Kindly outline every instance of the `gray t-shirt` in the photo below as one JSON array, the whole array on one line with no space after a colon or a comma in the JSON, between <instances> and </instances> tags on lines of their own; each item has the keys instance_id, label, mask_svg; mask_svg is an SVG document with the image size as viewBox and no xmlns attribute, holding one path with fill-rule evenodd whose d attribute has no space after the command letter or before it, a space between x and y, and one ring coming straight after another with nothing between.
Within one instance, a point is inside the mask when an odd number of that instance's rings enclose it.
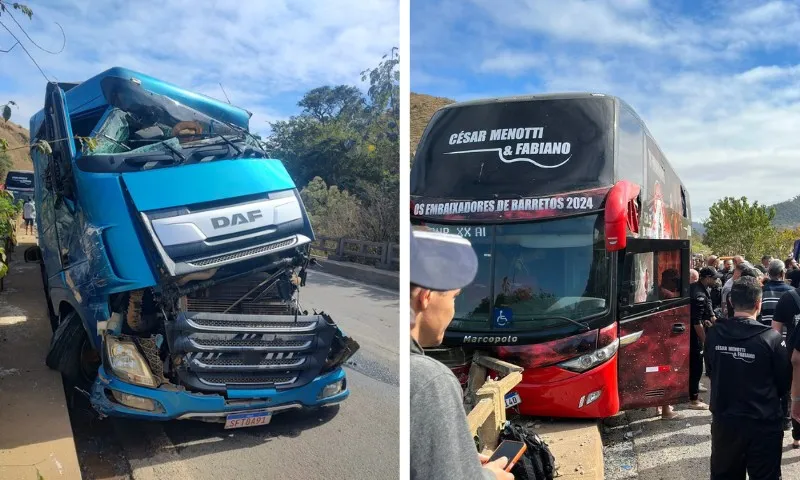
<instances>
[{"instance_id":1,"label":"gray t-shirt","mask_svg":"<svg viewBox=\"0 0 800 480\"><path fill-rule=\"evenodd\" d=\"M410 371L410 478L418 480L491 480L495 479L494 473L481 467L476 447L469 430L462 398L462 391L460 383L450 369L440 362L425 356L417 342L412 337L411 342Z\"/></svg>"}]
</instances>

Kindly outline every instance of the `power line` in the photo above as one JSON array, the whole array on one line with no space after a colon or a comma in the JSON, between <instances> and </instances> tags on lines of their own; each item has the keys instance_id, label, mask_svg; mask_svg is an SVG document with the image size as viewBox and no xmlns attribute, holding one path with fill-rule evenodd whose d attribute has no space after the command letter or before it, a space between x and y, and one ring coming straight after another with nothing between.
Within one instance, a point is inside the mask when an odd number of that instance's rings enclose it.
<instances>
[{"instance_id":1,"label":"power line","mask_svg":"<svg viewBox=\"0 0 800 480\"><path fill-rule=\"evenodd\" d=\"M43 70L25 46L21 43L19 39L1 20L0 22L0 26L2 26L14 39L24 51L34 64L49 84L50 80L47 76Z\"/></svg>"},{"instance_id":2,"label":"power line","mask_svg":"<svg viewBox=\"0 0 800 480\"><path fill-rule=\"evenodd\" d=\"M29 36L27 32L19 23L13 15L10 10L5 11L31 43L38 48L43 51L50 54L57 54L62 53L66 45L66 37L62 26L57 22L53 22L58 26L61 31L62 35L62 46L60 50L56 52L50 51L44 48L39 45Z\"/></svg>"}]
</instances>

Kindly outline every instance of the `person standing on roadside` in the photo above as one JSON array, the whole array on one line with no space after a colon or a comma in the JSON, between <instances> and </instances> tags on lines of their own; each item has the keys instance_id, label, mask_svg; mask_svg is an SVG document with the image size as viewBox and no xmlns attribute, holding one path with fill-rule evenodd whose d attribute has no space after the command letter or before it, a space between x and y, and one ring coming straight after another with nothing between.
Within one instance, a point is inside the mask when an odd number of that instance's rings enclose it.
<instances>
[{"instance_id":1,"label":"person standing on roadside","mask_svg":"<svg viewBox=\"0 0 800 480\"><path fill-rule=\"evenodd\" d=\"M709 332L705 347L705 364L712 380L711 399L712 426L711 479L744 479L746 472L750 480L780 480L783 435L783 411L781 399L789 389L788 353L782 336L772 329L756 320L761 308L762 287L756 277L746 276L734 281L730 295L734 310L733 317L719 322Z\"/></svg>"},{"instance_id":2,"label":"person standing on roadside","mask_svg":"<svg viewBox=\"0 0 800 480\"><path fill-rule=\"evenodd\" d=\"M706 336L705 327L712 325L716 322L709 293L709 288L720 276L713 267L704 267L699 272L699 280L690 285L690 363L689 367L690 371L689 385L690 401L689 408L696 410L707 410L709 406L699 399L701 388L700 382L703 372L703 360L702 351Z\"/></svg>"},{"instance_id":3,"label":"person standing on roadside","mask_svg":"<svg viewBox=\"0 0 800 480\"><path fill-rule=\"evenodd\" d=\"M502 469L508 459L504 458L488 463L488 458L478 453L469 430L464 409L462 388L457 378L447 366L425 355L422 348L440 346L445 331L455 315L455 299L461 289L472 282L477 272L478 261L470 242L458 236L433 232L412 230L410 246L411 319L410 394L410 478L417 480L440 479L479 480L513 480L514 476Z\"/></svg>"},{"instance_id":4,"label":"person standing on roadside","mask_svg":"<svg viewBox=\"0 0 800 480\"><path fill-rule=\"evenodd\" d=\"M771 255L764 255L761 260L761 264L760 265L756 265L755 268L759 270L762 274L767 274L768 272L769 263L774 259Z\"/></svg>"},{"instance_id":5,"label":"person standing on roadside","mask_svg":"<svg viewBox=\"0 0 800 480\"><path fill-rule=\"evenodd\" d=\"M793 289L785 281L785 277L786 271L784 262L780 260L771 260L767 267L768 279L763 288L762 295L762 305L760 314L758 320L767 326L771 326L778 302L783 295ZM781 333L781 330L777 330Z\"/></svg>"},{"instance_id":6,"label":"person standing on roadside","mask_svg":"<svg viewBox=\"0 0 800 480\"><path fill-rule=\"evenodd\" d=\"M35 211L35 207L32 200L28 197L23 204L23 217L25 225L25 230L26 234L33 234L34 229Z\"/></svg>"}]
</instances>

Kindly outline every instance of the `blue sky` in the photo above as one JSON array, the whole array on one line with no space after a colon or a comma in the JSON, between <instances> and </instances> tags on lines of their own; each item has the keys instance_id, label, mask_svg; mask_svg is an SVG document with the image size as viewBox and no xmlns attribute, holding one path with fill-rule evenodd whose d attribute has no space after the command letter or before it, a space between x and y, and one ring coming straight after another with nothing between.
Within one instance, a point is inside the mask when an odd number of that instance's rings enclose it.
<instances>
[{"instance_id":1,"label":"blue sky","mask_svg":"<svg viewBox=\"0 0 800 480\"><path fill-rule=\"evenodd\" d=\"M707 216L711 203L724 196L743 196L769 204L800 195L800 31L800 3L787 1L718 0L657 2L645 0L504 0L411 0L411 91L462 100L491 96L556 91L595 91L617 95L628 101L642 117L689 190L695 221Z\"/></svg>"},{"instance_id":2,"label":"blue sky","mask_svg":"<svg viewBox=\"0 0 800 480\"><path fill-rule=\"evenodd\" d=\"M56 21L63 26L67 39L65 51L55 56L35 48L23 37L23 42L50 78L62 81L82 81L112 66L127 67L222 100L221 82L231 102L252 112L251 129L263 133L269 130L268 122L287 118L298 112L297 102L309 89L328 84L361 85L360 71L377 66L383 55L399 44L399 0L272 0L225 2L208 0L130 1L112 0L22 0L35 11L32 22L20 14L14 15L35 42L49 50L58 50L63 42ZM0 54L0 105L11 99L20 105L12 114L12 120L27 127L29 117L42 107L46 81L18 45L8 54ZM0 49L8 49L15 41L0 27ZM17 28L5 14L0 20L19 36Z\"/></svg>"}]
</instances>

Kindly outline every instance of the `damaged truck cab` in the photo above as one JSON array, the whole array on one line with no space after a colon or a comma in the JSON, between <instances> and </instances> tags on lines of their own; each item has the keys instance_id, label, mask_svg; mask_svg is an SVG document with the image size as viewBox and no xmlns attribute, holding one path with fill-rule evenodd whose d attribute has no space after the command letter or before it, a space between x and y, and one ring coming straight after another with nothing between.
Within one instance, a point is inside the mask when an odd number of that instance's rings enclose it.
<instances>
[{"instance_id":1,"label":"damaged truck cab","mask_svg":"<svg viewBox=\"0 0 800 480\"><path fill-rule=\"evenodd\" d=\"M349 396L343 364L359 347L325 314L301 310L297 291L304 282L314 234L297 188L281 161L268 158L259 140L249 132L249 112L127 69L113 68L79 84L48 83L44 108L30 119L31 153L34 165L39 245L26 251L26 261L40 262L45 295L54 332L46 364L62 373L71 391L83 392L102 416L123 416L157 420L192 419L225 422L228 428L268 423L273 412L337 404Z\"/></svg>"}]
</instances>

